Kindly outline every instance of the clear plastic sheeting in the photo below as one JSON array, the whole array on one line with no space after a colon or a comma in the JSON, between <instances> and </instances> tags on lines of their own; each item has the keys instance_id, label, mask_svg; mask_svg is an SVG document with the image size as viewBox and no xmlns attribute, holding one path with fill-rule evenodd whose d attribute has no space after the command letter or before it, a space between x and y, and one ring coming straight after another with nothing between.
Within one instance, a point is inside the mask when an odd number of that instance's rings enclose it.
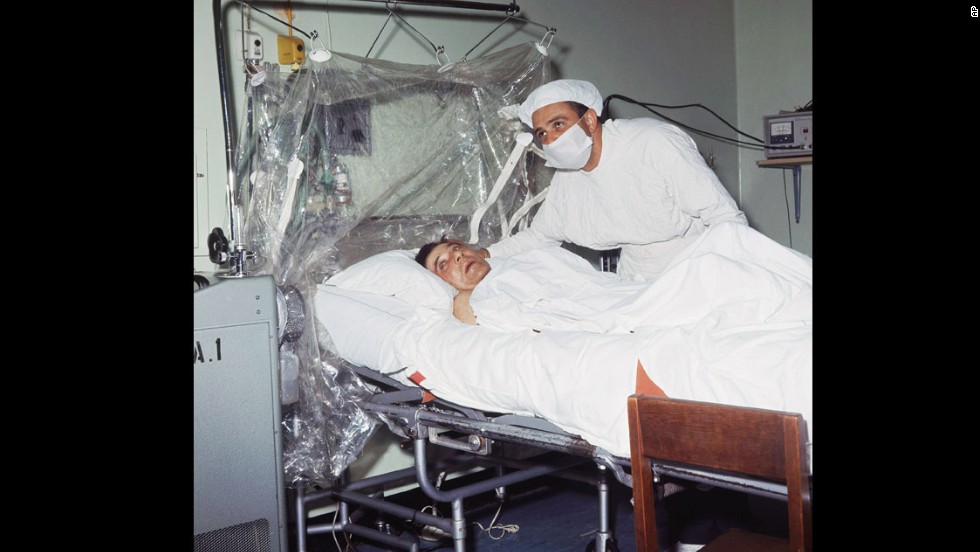
<instances>
[{"instance_id":1,"label":"clear plastic sheeting","mask_svg":"<svg viewBox=\"0 0 980 552\"><path fill-rule=\"evenodd\" d=\"M248 88L242 136L236 154L236 183L244 219L239 243L256 254L251 273L273 275L279 285L294 285L306 299L306 310L312 309L315 286L343 268L382 251L415 248L446 235L469 241L470 217L486 199L515 146L514 136L525 131L514 108L536 87L550 80L549 59L532 42L444 68L393 63L334 52L322 63L307 57L298 72L266 74L264 81ZM299 361L299 398L285 419L285 464L287 483L330 483L357 457L379 422L356 407L371 392L334 352L328 334L315 326L315 315L306 312L307 329L297 341L283 344ZM536 155L524 155L494 206L486 210L479 227L479 242L485 245L499 239L504 225L523 204L546 187L552 173Z\"/></svg>"}]
</instances>

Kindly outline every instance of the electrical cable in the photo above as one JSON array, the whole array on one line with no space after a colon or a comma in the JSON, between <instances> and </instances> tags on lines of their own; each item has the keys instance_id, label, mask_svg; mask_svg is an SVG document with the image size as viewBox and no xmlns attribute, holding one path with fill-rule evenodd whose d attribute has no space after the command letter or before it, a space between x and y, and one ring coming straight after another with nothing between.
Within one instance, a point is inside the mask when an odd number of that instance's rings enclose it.
<instances>
[{"instance_id":1,"label":"electrical cable","mask_svg":"<svg viewBox=\"0 0 980 552\"><path fill-rule=\"evenodd\" d=\"M507 533L515 533L519 531L519 526L516 524L512 524L496 525L496 522L502 510L503 504L502 499L499 503L498 509L487 528L484 528L478 521L471 524L476 525L492 539L495 540L499 540L505 537ZM499 536L495 536L491 531L495 529L502 531Z\"/></svg>"},{"instance_id":2,"label":"electrical cable","mask_svg":"<svg viewBox=\"0 0 980 552\"><path fill-rule=\"evenodd\" d=\"M702 135L714 138L724 142L749 148L762 150L765 149L764 141L755 137L742 132L728 122L712 110L700 104L689 104L673 106L669 105L656 104L647 102L640 102L631 98L617 94L612 94L603 101L603 113L608 116L608 104L611 99L620 99L640 106L664 119L693 132ZM675 120L660 113L650 108L651 106L674 109L675 108L700 107L713 115L739 134L752 139L763 145L744 142L740 140L718 135L697 129Z\"/></svg>"},{"instance_id":3,"label":"electrical cable","mask_svg":"<svg viewBox=\"0 0 980 552\"><path fill-rule=\"evenodd\" d=\"M338 538L337 540L336 530L331 532L334 540L337 547L337 552L345 552L342 550ZM337 518L339 513L339 508L336 508L333 520L333 527L336 527Z\"/></svg>"},{"instance_id":4,"label":"electrical cable","mask_svg":"<svg viewBox=\"0 0 980 552\"><path fill-rule=\"evenodd\" d=\"M325 1L324 8L324 12L327 32L329 37L326 48L331 51L333 50L332 37L332 28L330 20L330 12L328 8L328 5Z\"/></svg>"}]
</instances>

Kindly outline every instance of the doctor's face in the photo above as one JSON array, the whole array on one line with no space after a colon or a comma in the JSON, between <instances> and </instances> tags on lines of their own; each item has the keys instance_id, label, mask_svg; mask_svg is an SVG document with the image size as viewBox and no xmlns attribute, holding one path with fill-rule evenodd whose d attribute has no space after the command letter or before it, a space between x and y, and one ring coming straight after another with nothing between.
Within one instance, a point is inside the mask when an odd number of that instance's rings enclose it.
<instances>
[{"instance_id":1,"label":"doctor's face","mask_svg":"<svg viewBox=\"0 0 980 552\"><path fill-rule=\"evenodd\" d=\"M472 291L490 270L490 265L479 252L458 241L448 241L439 244L432 249L425 261L426 268L460 291Z\"/></svg>"},{"instance_id":2,"label":"doctor's face","mask_svg":"<svg viewBox=\"0 0 980 552\"><path fill-rule=\"evenodd\" d=\"M547 145L553 142L565 132L583 120L584 114L578 114L570 102L558 102L539 107L532 115L532 124L534 136L541 145ZM591 135L587 126L582 125L587 135Z\"/></svg>"}]
</instances>

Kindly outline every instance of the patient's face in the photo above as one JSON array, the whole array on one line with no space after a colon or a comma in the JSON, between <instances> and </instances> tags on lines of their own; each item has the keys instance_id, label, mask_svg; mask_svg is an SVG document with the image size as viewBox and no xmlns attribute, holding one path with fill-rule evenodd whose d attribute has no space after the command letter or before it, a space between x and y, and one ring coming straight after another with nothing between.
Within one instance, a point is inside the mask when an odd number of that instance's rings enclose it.
<instances>
[{"instance_id":1,"label":"patient's face","mask_svg":"<svg viewBox=\"0 0 980 552\"><path fill-rule=\"evenodd\" d=\"M468 291L474 289L490 270L490 265L477 251L460 242L454 241L438 244L430 253L425 262L426 268L439 276L459 291Z\"/></svg>"}]
</instances>

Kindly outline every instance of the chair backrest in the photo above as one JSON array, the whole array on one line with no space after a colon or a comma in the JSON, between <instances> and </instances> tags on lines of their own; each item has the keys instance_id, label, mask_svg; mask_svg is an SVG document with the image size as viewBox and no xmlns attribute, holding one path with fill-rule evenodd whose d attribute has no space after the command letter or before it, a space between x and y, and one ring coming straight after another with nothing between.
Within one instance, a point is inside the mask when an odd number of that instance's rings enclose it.
<instances>
[{"instance_id":1,"label":"chair backrest","mask_svg":"<svg viewBox=\"0 0 980 552\"><path fill-rule=\"evenodd\" d=\"M787 484L790 548L794 551L810 551L812 547L809 471L806 447L808 439L806 424L800 414L643 395L631 395L628 400L628 408L636 533L638 550L658 551L651 459L681 463Z\"/></svg>"}]
</instances>

